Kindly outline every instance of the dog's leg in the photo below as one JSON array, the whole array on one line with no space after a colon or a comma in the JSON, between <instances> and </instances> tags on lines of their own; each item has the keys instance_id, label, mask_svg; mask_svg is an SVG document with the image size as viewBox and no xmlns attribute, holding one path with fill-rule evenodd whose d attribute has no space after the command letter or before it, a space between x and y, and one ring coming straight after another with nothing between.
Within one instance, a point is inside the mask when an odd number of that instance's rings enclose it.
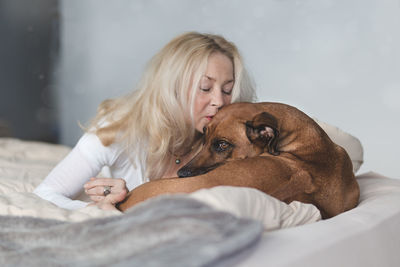
<instances>
[{"instance_id":1,"label":"dog's leg","mask_svg":"<svg viewBox=\"0 0 400 267\"><path fill-rule=\"evenodd\" d=\"M159 195L169 193L189 193L204 188L209 188L221 185L248 187L255 188L268 194L276 190L276 188L283 184L287 184L287 193L284 188L277 194L282 198L286 200L288 193L291 198L296 183L301 184L301 175L290 182L293 175L293 170L288 166L287 162L277 157L272 156L268 157L262 157L250 158L238 161L232 161L225 164L214 170L202 175L185 178L170 178L153 181L143 184L129 192L125 201L119 205L119 209L123 211L136 204L149 198Z\"/></svg>"},{"instance_id":2,"label":"dog's leg","mask_svg":"<svg viewBox=\"0 0 400 267\"><path fill-rule=\"evenodd\" d=\"M152 181L143 184L130 191L124 201L120 202L117 206L118 210L124 211L133 206L141 202L153 197L164 194L190 193L203 188L208 188L220 185L220 182L212 179L206 179L210 176L203 177L204 178L195 177L191 177L183 179L181 178L169 178Z\"/></svg>"},{"instance_id":3,"label":"dog's leg","mask_svg":"<svg viewBox=\"0 0 400 267\"><path fill-rule=\"evenodd\" d=\"M300 200L306 201L310 199L310 195L315 192L317 188L314 184L311 176L308 172L301 170L292 175L289 181L283 183L270 193L270 195L285 202L289 203L294 200L302 201Z\"/></svg>"}]
</instances>

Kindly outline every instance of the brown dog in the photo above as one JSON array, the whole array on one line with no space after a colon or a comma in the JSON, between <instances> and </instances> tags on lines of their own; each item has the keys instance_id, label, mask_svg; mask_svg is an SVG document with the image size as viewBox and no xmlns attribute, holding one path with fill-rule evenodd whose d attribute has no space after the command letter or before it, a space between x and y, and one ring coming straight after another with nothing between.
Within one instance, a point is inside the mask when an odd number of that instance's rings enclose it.
<instances>
[{"instance_id":1,"label":"brown dog","mask_svg":"<svg viewBox=\"0 0 400 267\"><path fill-rule=\"evenodd\" d=\"M237 103L223 107L204 130L204 147L189 163L178 171L178 176L190 178L177 178L163 179L146 183L131 191L126 200L118 206L123 211L137 203L150 197L165 193L192 192L199 189L222 185L239 186L256 188L268 194L288 203L294 200L313 204L319 208L323 218L328 218L355 207L359 199L359 188L353 173L351 160L345 150L331 141L327 135L316 122L299 110L288 105L277 103Z\"/></svg>"}]
</instances>

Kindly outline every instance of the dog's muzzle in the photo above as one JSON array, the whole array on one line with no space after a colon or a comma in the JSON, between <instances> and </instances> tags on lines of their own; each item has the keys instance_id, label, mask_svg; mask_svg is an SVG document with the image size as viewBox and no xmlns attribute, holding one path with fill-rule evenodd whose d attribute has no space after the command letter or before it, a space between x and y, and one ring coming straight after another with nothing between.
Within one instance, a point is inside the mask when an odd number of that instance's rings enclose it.
<instances>
[{"instance_id":1,"label":"dog's muzzle","mask_svg":"<svg viewBox=\"0 0 400 267\"><path fill-rule=\"evenodd\" d=\"M207 173L212 170L223 164L219 163L208 167L194 168L190 166L187 165L181 168L177 173L179 178L183 178L196 176L201 175Z\"/></svg>"},{"instance_id":2,"label":"dog's muzzle","mask_svg":"<svg viewBox=\"0 0 400 267\"><path fill-rule=\"evenodd\" d=\"M194 175L193 175L192 171L188 168L182 167L184 168L182 168L177 172L178 176L178 177L182 178L196 176Z\"/></svg>"}]
</instances>

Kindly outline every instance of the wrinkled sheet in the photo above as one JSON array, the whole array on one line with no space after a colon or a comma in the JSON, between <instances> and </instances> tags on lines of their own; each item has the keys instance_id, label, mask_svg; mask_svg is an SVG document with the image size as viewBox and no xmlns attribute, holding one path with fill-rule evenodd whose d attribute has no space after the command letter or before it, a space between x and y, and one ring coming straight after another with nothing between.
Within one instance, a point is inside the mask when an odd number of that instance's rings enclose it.
<instances>
[{"instance_id":1,"label":"wrinkled sheet","mask_svg":"<svg viewBox=\"0 0 400 267\"><path fill-rule=\"evenodd\" d=\"M39 218L45 218L69 221L81 221L93 218L103 217L120 214L118 211L104 211L94 206L85 208L78 210L68 210L60 208L53 204L44 200L32 193L34 189L46 176L51 170L71 149L65 146L48 144L47 143L26 141L10 138L0 138L0 215L31 216ZM83 193L80 199L85 200L85 197Z\"/></svg>"}]
</instances>

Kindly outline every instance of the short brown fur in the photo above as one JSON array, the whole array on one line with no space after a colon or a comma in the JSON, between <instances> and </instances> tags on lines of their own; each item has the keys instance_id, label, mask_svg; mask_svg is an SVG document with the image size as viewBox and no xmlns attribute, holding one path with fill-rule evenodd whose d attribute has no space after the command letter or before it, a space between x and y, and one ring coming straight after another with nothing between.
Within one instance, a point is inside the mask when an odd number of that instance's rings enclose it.
<instances>
[{"instance_id":1,"label":"short brown fur","mask_svg":"<svg viewBox=\"0 0 400 267\"><path fill-rule=\"evenodd\" d=\"M178 172L180 176L188 178L173 178L163 179L146 183L131 191L123 202L119 204L119 209L123 211L139 202L151 197L166 193L188 193L203 188L208 188L221 185L248 187L255 188L288 203L295 200L313 204L319 208L323 218L328 218L353 208L358 204L359 196L359 187L353 173L351 160L345 150L334 143L316 122L299 110L291 106L278 103L236 103L224 107L213 119L206 129L204 147L191 161Z\"/></svg>"}]
</instances>

